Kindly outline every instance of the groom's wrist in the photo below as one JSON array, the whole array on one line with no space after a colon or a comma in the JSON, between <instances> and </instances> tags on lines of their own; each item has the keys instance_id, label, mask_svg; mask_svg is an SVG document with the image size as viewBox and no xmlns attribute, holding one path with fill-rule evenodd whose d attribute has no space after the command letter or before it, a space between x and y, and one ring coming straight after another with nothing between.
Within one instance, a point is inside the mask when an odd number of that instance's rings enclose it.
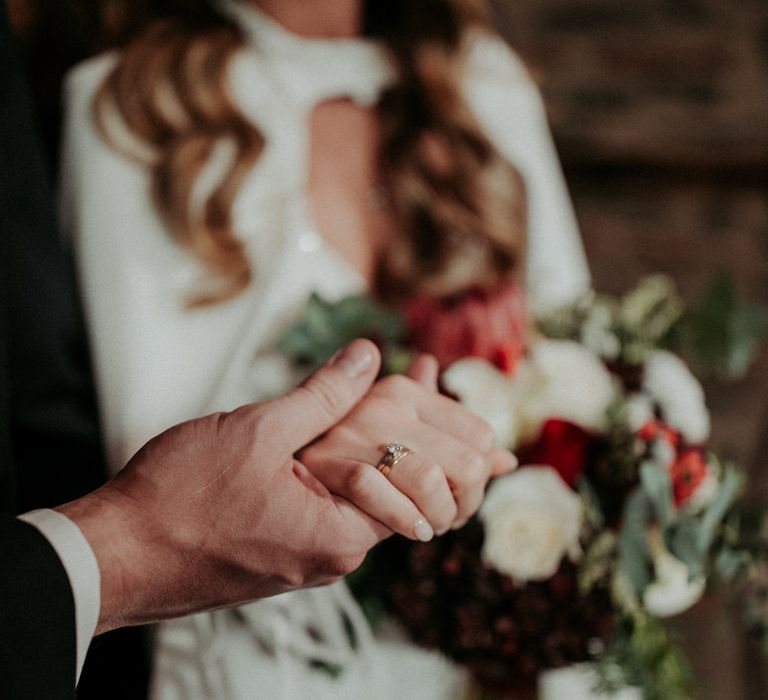
<instances>
[{"instance_id":1,"label":"groom's wrist","mask_svg":"<svg viewBox=\"0 0 768 700\"><path fill-rule=\"evenodd\" d=\"M139 624L146 621L143 612L149 595L147 589L152 575L149 567L151 552L143 541L141 520L129 500L115 489L108 485L88 495L54 509L66 516L76 524L91 547L99 567L101 582L100 588L101 602L96 634L100 634L118 627Z\"/></svg>"},{"instance_id":2,"label":"groom's wrist","mask_svg":"<svg viewBox=\"0 0 768 700\"><path fill-rule=\"evenodd\" d=\"M98 564L91 546L78 527L72 520L62 514L51 509L42 509L21 514L19 519L35 527L48 541L59 557L68 577L74 602L77 658L77 678L79 678L91 640L96 630L100 608L100 576Z\"/></svg>"}]
</instances>

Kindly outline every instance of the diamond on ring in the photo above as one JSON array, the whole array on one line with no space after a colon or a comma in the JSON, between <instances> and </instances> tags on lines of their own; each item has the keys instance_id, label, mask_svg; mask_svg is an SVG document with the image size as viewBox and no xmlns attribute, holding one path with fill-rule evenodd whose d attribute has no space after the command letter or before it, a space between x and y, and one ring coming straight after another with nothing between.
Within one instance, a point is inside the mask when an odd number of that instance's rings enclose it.
<instances>
[{"instance_id":1,"label":"diamond on ring","mask_svg":"<svg viewBox=\"0 0 768 700\"><path fill-rule=\"evenodd\" d=\"M401 443L391 442L385 446L385 453L376 468L387 478L394 466L407 456L412 451Z\"/></svg>"}]
</instances>

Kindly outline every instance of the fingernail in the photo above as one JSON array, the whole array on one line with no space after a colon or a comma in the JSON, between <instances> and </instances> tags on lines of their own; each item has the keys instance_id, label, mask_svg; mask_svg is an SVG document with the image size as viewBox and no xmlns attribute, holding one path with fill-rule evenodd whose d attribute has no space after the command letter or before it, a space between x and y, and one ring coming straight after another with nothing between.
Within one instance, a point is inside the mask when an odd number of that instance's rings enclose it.
<instances>
[{"instance_id":1,"label":"fingernail","mask_svg":"<svg viewBox=\"0 0 768 700\"><path fill-rule=\"evenodd\" d=\"M430 524L425 519L418 519L414 525L413 531L417 539L423 542L429 542L434 536L434 531Z\"/></svg>"},{"instance_id":2,"label":"fingernail","mask_svg":"<svg viewBox=\"0 0 768 700\"><path fill-rule=\"evenodd\" d=\"M468 520L464 520L460 522L455 524L451 525L451 530L458 530L462 528L467 524Z\"/></svg>"},{"instance_id":3,"label":"fingernail","mask_svg":"<svg viewBox=\"0 0 768 700\"><path fill-rule=\"evenodd\" d=\"M510 452L509 454L509 458L510 464L508 468L508 471L512 471L518 467L519 465L519 461L516 455Z\"/></svg>"},{"instance_id":4,"label":"fingernail","mask_svg":"<svg viewBox=\"0 0 768 700\"><path fill-rule=\"evenodd\" d=\"M345 372L352 379L359 377L369 368L373 361L373 356L368 346L363 343L351 343L336 354L331 360L330 365L338 368Z\"/></svg>"}]
</instances>

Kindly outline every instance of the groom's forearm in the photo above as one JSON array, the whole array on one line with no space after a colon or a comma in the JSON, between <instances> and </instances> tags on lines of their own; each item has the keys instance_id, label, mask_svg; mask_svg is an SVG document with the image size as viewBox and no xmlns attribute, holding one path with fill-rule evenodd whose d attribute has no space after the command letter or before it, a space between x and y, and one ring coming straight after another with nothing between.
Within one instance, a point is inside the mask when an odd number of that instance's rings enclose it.
<instances>
[{"instance_id":1,"label":"groom's forearm","mask_svg":"<svg viewBox=\"0 0 768 700\"><path fill-rule=\"evenodd\" d=\"M86 496L56 508L57 513L65 516L74 523L90 545L100 573L100 604L94 634L101 634L117 628L151 623L225 605L232 602L224 598L220 601L201 598L196 591L203 579L215 577L218 572L212 567L206 567L201 557L197 557L183 544L184 536L174 525L172 515L160 512L160 503L154 512L141 507L111 482Z\"/></svg>"},{"instance_id":2,"label":"groom's forearm","mask_svg":"<svg viewBox=\"0 0 768 700\"><path fill-rule=\"evenodd\" d=\"M144 622L138 611L142 604L137 581L148 577L145 555L135 537L135 524L126 509L121 508L114 494L109 493L109 489L100 489L90 494L56 508L55 513L72 523L86 543L96 569L96 586L95 597L98 602L94 615L89 621L90 635L103 633L115 628Z\"/></svg>"}]
</instances>

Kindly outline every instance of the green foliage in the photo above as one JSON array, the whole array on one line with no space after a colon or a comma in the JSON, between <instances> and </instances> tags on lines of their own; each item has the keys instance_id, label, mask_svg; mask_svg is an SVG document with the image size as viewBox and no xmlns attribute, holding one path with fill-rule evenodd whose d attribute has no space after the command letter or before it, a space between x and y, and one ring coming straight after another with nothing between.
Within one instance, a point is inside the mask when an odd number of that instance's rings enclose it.
<instances>
[{"instance_id":1,"label":"green foliage","mask_svg":"<svg viewBox=\"0 0 768 700\"><path fill-rule=\"evenodd\" d=\"M405 335L404 323L399 314L382 306L366 295L351 296L336 302L326 302L314 293L309 300L303 318L287 331L278 342L278 348L292 357L301 364L311 369L317 368L330 358L336 351L356 338L363 337L372 339L380 345L386 355L391 353L398 366L407 365L397 347Z\"/></svg>"},{"instance_id":2,"label":"green foliage","mask_svg":"<svg viewBox=\"0 0 768 700\"><path fill-rule=\"evenodd\" d=\"M698 544L700 551L708 551L713 542L718 528L729 510L741 492L744 482L744 475L732 465L728 464L723 466L723 475L717 495L715 499L706 510L702 518Z\"/></svg>"},{"instance_id":3,"label":"green foliage","mask_svg":"<svg viewBox=\"0 0 768 700\"><path fill-rule=\"evenodd\" d=\"M670 334L669 341L671 348L685 357L700 376L712 376L722 379L737 379L746 373L758 350L762 339L768 335L768 307L747 303L739 298L732 280L728 276L722 275L713 281L700 302L687 311Z\"/></svg>"},{"instance_id":4,"label":"green foliage","mask_svg":"<svg viewBox=\"0 0 768 700\"><path fill-rule=\"evenodd\" d=\"M642 488L638 488L628 497L624 511L624 521L619 540L619 561L620 569L627 578L633 589L635 595L640 595L651 581L651 564L646 543L646 535L648 527L653 518L653 504L649 496Z\"/></svg>"},{"instance_id":5,"label":"green foliage","mask_svg":"<svg viewBox=\"0 0 768 700\"><path fill-rule=\"evenodd\" d=\"M601 657L597 665L599 681L598 689L607 692L615 692L626 686L636 686L642 688L644 700L689 700L692 696L692 674L686 658L675 643L666 627L659 621L646 614L638 612L617 620L611 645Z\"/></svg>"},{"instance_id":6,"label":"green foliage","mask_svg":"<svg viewBox=\"0 0 768 700\"><path fill-rule=\"evenodd\" d=\"M722 536L721 554L716 561L719 575L726 581L738 583L740 591L739 601L741 608L741 616L744 626L752 636L762 640L764 651L768 656L768 506L759 503L739 504L736 512L732 514Z\"/></svg>"},{"instance_id":7,"label":"green foliage","mask_svg":"<svg viewBox=\"0 0 768 700\"><path fill-rule=\"evenodd\" d=\"M671 479L668 471L657 464L649 461L642 464L640 468L641 485L652 505L656 516L656 520L662 528L668 528L672 523L676 515L674 505Z\"/></svg>"},{"instance_id":8,"label":"green foliage","mask_svg":"<svg viewBox=\"0 0 768 700\"><path fill-rule=\"evenodd\" d=\"M666 545L672 554L686 564L691 578L696 578L704 575L709 553L708 549L703 551L700 546L701 538L701 521L693 517L685 516L678 519L673 527L664 532Z\"/></svg>"},{"instance_id":9,"label":"green foliage","mask_svg":"<svg viewBox=\"0 0 768 700\"><path fill-rule=\"evenodd\" d=\"M751 555L746 551L731 548L727 546L723 546L716 555L715 560L715 566L718 577L723 581L732 581L736 579L740 573L749 569L753 562Z\"/></svg>"},{"instance_id":10,"label":"green foliage","mask_svg":"<svg viewBox=\"0 0 768 700\"><path fill-rule=\"evenodd\" d=\"M589 479L585 478L580 478L577 483L577 488L583 504L585 519L590 529L595 532L602 530L605 526L605 518L602 511L598 497Z\"/></svg>"},{"instance_id":11,"label":"green foliage","mask_svg":"<svg viewBox=\"0 0 768 700\"><path fill-rule=\"evenodd\" d=\"M638 365L645 361L649 355L660 347L664 338L668 336L683 314L684 306L670 278L663 275L653 275L643 279L637 286L623 297L618 308L616 323L616 333L621 342L622 347L621 360L629 365Z\"/></svg>"},{"instance_id":12,"label":"green foliage","mask_svg":"<svg viewBox=\"0 0 768 700\"><path fill-rule=\"evenodd\" d=\"M745 541L750 538L751 525L745 523L744 512L744 505L737 502L731 508L729 513L719 527L712 548L711 557L716 579L721 582L732 583L740 579L748 578L754 566L756 552L767 544L759 534L757 539L759 543L757 551Z\"/></svg>"},{"instance_id":13,"label":"green foliage","mask_svg":"<svg viewBox=\"0 0 768 700\"><path fill-rule=\"evenodd\" d=\"M735 549L729 554L721 535L725 527L724 521L740 492L743 484L743 476L733 465L724 465L722 469L721 482L714 500L700 515L676 510L673 502L672 485L668 472L651 462L642 464L640 471L642 487L652 511L638 507L631 515L637 518L646 517L645 529L653 521L661 527L666 545L672 554L688 566L690 576L694 578L705 575L711 557L716 559L721 555L721 566L726 569L736 565L735 559L741 558ZM628 556L636 554L640 547L640 522L631 524L637 531L632 530L626 534L627 540L622 551ZM635 586L643 580L636 571L637 566L633 565L632 570L627 573ZM636 593L642 593L643 588L636 588ZM626 559L622 559L622 564L630 564Z\"/></svg>"},{"instance_id":14,"label":"green foliage","mask_svg":"<svg viewBox=\"0 0 768 700\"><path fill-rule=\"evenodd\" d=\"M654 275L645 278L633 289L619 299L601 295L589 295L573 306L561 309L537 319L537 325L544 335L551 338L575 340L584 344L608 360L631 366L641 365L650 353L658 349L683 314L683 302L675 291L672 281L664 275Z\"/></svg>"},{"instance_id":15,"label":"green foliage","mask_svg":"<svg viewBox=\"0 0 768 700\"><path fill-rule=\"evenodd\" d=\"M733 380L744 375L757 354L762 339L768 336L768 308L744 301L737 295L733 281L723 274L714 280L700 301L687 310L671 279L663 275L653 275L643 279L637 286L619 299L603 296L589 295L575 305L556 311L536 320L538 327L545 336L558 339L570 339L583 343L597 352L607 360L629 366L640 366L656 349L665 348L684 356L698 375ZM603 350L607 348L615 348L609 355Z\"/></svg>"},{"instance_id":16,"label":"green foliage","mask_svg":"<svg viewBox=\"0 0 768 700\"><path fill-rule=\"evenodd\" d=\"M612 529L606 529L599 534L588 548L579 567L578 576L578 584L581 595L586 595L597 585L602 582L609 582L614 569L618 543L618 538Z\"/></svg>"},{"instance_id":17,"label":"green foliage","mask_svg":"<svg viewBox=\"0 0 768 700\"><path fill-rule=\"evenodd\" d=\"M656 525L661 527L665 542L671 553L687 565L692 578L704 575L711 557L716 559L721 556L721 566L725 569L737 565L733 557L743 560L742 555L733 547L728 555L728 548L720 535L725 527L723 521L738 495L741 484L741 475L733 468L729 467L725 469L721 486L715 499L701 516L675 510L672 497L672 488L668 473L651 462L642 464L640 471L641 485L628 498L625 505L623 525L619 539L619 562L620 570L630 583L634 596L640 596L652 580L652 568L646 538L649 526Z\"/></svg>"}]
</instances>

